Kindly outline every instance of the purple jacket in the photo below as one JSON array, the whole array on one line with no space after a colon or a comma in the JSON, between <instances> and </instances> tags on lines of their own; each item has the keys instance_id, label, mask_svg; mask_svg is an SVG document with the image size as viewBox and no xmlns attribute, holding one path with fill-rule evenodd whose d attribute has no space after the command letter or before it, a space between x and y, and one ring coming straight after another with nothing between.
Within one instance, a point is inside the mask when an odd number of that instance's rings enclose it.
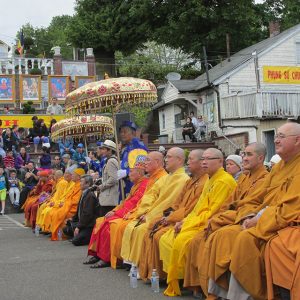
<instances>
[{"instance_id":1,"label":"purple jacket","mask_svg":"<svg viewBox=\"0 0 300 300\"><path fill-rule=\"evenodd\" d=\"M22 167L30 161L30 157L28 153L26 153L25 161L23 158L21 155L22 154L18 154L15 159L15 167L16 169L20 169Z\"/></svg>"}]
</instances>

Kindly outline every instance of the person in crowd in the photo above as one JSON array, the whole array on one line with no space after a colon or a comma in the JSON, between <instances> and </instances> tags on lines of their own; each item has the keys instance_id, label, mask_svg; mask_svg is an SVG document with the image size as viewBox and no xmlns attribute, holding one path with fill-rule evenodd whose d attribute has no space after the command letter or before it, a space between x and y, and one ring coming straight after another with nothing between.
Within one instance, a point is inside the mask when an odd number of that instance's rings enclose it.
<instances>
[{"instance_id":1,"label":"person in crowd","mask_svg":"<svg viewBox=\"0 0 300 300\"><path fill-rule=\"evenodd\" d=\"M38 119L38 117L36 116L34 116L31 118L32 122L32 126L33 127L29 128L29 131L27 137L26 137L28 141L33 142L34 134L34 129L36 126Z\"/></svg>"},{"instance_id":2,"label":"person in crowd","mask_svg":"<svg viewBox=\"0 0 300 300\"><path fill-rule=\"evenodd\" d=\"M187 135L190 139L190 141L194 142L195 140L195 138L193 134L195 133L195 128L190 117L187 117L186 122L183 126L182 132L182 136L185 143L186 141L186 137Z\"/></svg>"},{"instance_id":3,"label":"person in crowd","mask_svg":"<svg viewBox=\"0 0 300 300\"><path fill-rule=\"evenodd\" d=\"M58 147L58 143L53 141L51 137L51 134L53 125L57 123L56 119L51 119L49 127L50 143L51 147L51 151L56 152Z\"/></svg>"},{"instance_id":4,"label":"person in crowd","mask_svg":"<svg viewBox=\"0 0 300 300\"><path fill-rule=\"evenodd\" d=\"M103 144L103 142L98 141L97 143L97 147L96 151L98 160L100 161L99 176L99 177L103 177L102 176L103 169L105 165L107 159L105 155L105 149L101 147Z\"/></svg>"},{"instance_id":5,"label":"person in crowd","mask_svg":"<svg viewBox=\"0 0 300 300\"><path fill-rule=\"evenodd\" d=\"M225 265L222 273L226 275L226 279L223 275L222 286L216 281L209 280L209 293L216 296L222 293L223 297L230 299L245 299L251 297L255 299L267 299L267 294L265 282L264 253L265 243L277 235L277 232L299 220L300 205L299 192L299 182L298 178L300 161L300 124L289 122L279 127L275 136L275 151L281 157L281 161L273 167L264 183L256 189L256 192L248 196L246 200L250 203L258 203L255 207L240 219L241 226L232 228L222 232L222 247L231 248L229 265ZM220 247L218 240L216 240L216 246ZM220 263L216 260L215 264Z\"/></svg>"},{"instance_id":6,"label":"person in crowd","mask_svg":"<svg viewBox=\"0 0 300 300\"><path fill-rule=\"evenodd\" d=\"M97 219L99 211L99 204L98 200L95 195L90 189L93 184L93 178L89 175L83 175L80 180L80 185L82 193L78 206L76 214L72 218L63 229L64 234L68 237L72 238L72 244L76 246L88 245L96 219Z\"/></svg>"},{"instance_id":7,"label":"person in crowd","mask_svg":"<svg viewBox=\"0 0 300 300\"><path fill-rule=\"evenodd\" d=\"M202 116L199 116L197 120L197 125L196 130L194 134L195 137L197 141L201 141L205 139L206 133L206 125L205 121L204 121Z\"/></svg>"},{"instance_id":8,"label":"person in crowd","mask_svg":"<svg viewBox=\"0 0 300 300\"><path fill-rule=\"evenodd\" d=\"M74 188L75 184L72 180L72 176L73 170L67 169L66 170L62 177L57 182L55 194L44 203L40 206L37 212L36 224L38 225L42 232L46 234L50 233L50 228L51 224L52 216L58 208L62 207L67 195L71 194Z\"/></svg>"},{"instance_id":9,"label":"person in crowd","mask_svg":"<svg viewBox=\"0 0 300 300\"><path fill-rule=\"evenodd\" d=\"M56 97L52 97L51 102L51 104L47 107L46 114L53 115L60 115L64 113L63 110L62 106L58 104L58 99Z\"/></svg>"},{"instance_id":10,"label":"person in crowd","mask_svg":"<svg viewBox=\"0 0 300 300\"><path fill-rule=\"evenodd\" d=\"M208 268L216 275L222 268L221 266L213 265L210 266L209 262L210 250L214 241L214 236L219 234L230 225L234 225L238 217L241 213L247 214L247 211L250 211L254 204L245 202L247 196L255 192L259 185L263 184L267 177L268 173L264 166L264 161L266 153L266 149L264 145L259 143L252 143L247 146L242 154L243 160L243 168L245 173L241 175L237 182L237 186L234 192L221 208L219 213L215 214L208 222L204 231L198 233L192 240L188 247L186 259L186 266L184 274L184 286L192 290L194 294L200 296L200 285L206 297L208 297ZM223 257L223 265L230 260L227 247L220 247L223 249L216 249Z\"/></svg>"},{"instance_id":11,"label":"person in crowd","mask_svg":"<svg viewBox=\"0 0 300 300\"><path fill-rule=\"evenodd\" d=\"M52 126L57 123L56 119L52 119L50 120L49 129L49 133L53 132L52 131Z\"/></svg>"},{"instance_id":12,"label":"person in crowd","mask_svg":"<svg viewBox=\"0 0 300 300\"><path fill-rule=\"evenodd\" d=\"M63 168L60 156L56 155L54 158L54 160L51 166L51 169L54 170L62 170Z\"/></svg>"},{"instance_id":13,"label":"person in crowd","mask_svg":"<svg viewBox=\"0 0 300 300\"><path fill-rule=\"evenodd\" d=\"M165 156L167 152L164 146L159 146L158 152L159 150L160 154L161 152L164 157L165 157Z\"/></svg>"},{"instance_id":14,"label":"person in crowd","mask_svg":"<svg viewBox=\"0 0 300 300\"><path fill-rule=\"evenodd\" d=\"M0 155L2 158L6 156L6 153L4 149L4 142L2 134L2 132L0 132ZM1 129L2 131L2 128Z\"/></svg>"},{"instance_id":15,"label":"person in crowd","mask_svg":"<svg viewBox=\"0 0 300 300\"><path fill-rule=\"evenodd\" d=\"M44 143L42 147L42 156L41 154L39 161L41 170L42 169L51 169L51 161L50 148L50 144L48 143Z\"/></svg>"},{"instance_id":16,"label":"person in crowd","mask_svg":"<svg viewBox=\"0 0 300 300\"><path fill-rule=\"evenodd\" d=\"M89 154L89 158L88 156L87 161L89 161L89 169L93 171L94 172L98 172L100 175L100 171L101 163L98 159L97 157L97 153L93 151L90 151Z\"/></svg>"},{"instance_id":17,"label":"person in crowd","mask_svg":"<svg viewBox=\"0 0 300 300\"><path fill-rule=\"evenodd\" d=\"M270 168L272 169L273 166L281 161L281 157L277 154L276 154L272 156L270 160Z\"/></svg>"},{"instance_id":18,"label":"person in crowd","mask_svg":"<svg viewBox=\"0 0 300 300\"><path fill-rule=\"evenodd\" d=\"M194 112L192 111L191 110L190 115L191 121L194 126L195 130L198 128L198 122L196 117L195 116Z\"/></svg>"},{"instance_id":19,"label":"person in crowd","mask_svg":"<svg viewBox=\"0 0 300 300\"><path fill-rule=\"evenodd\" d=\"M39 179L37 184L29 193L24 204L24 205L20 208L24 210L25 214L25 226L30 227L33 229L35 228L35 223L31 223L32 220L31 215L31 211L32 207L39 199L42 195L51 193L53 186L53 180L49 178L50 173L48 170L44 170L37 173L37 175Z\"/></svg>"},{"instance_id":20,"label":"person in crowd","mask_svg":"<svg viewBox=\"0 0 300 300\"><path fill-rule=\"evenodd\" d=\"M81 168L85 170L86 172L87 168L86 155L84 147L85 146L81 143L80 142L77 146L76 151L73 153L72 158L73 162L75 162L79 168Z\"/></svg>"},{"instance_id":21,"label":"person in crowd","mask_svg":"<svg viewBox=\"0 0 300 300\"><path fill-rule=\"evenodd\" d=\"M11 114L10 110L8 106L5 106L3 110L4 115L11 115L12 113Z\"/></svg>"},{"instance_id":22,"label":"person in crowd","mask_svg":"<svg viewBox=\"0 0 300 300\"><path fill-rule=\"evenodd\" d=\"M167 173L164 168L164 157L160 152L154 151L147 154L145 161L145 170L149 178L146 190L142 198L135 208L127 213L122 219L115 219L110 222L110 228L111 250L111 266L116 269L117 265L117 262L122 260L121 254L122 240L123 234L127 225L134 220L139 216L144 214L151 206L154 196L156 192L156 182L158 182L165 176L167 176Z\"/></svg>"},{"instance_id":23,"label":"person in crowd","mask_svg":"<svg viewBox=\"0 0 300 300\"><path fill-rule=\"evenodd\" d=\"M16 151L14 152L18 152L21 145L23 145L24 141L26 143L23 139L22 141L19 131L19 126L17 125L13 125L12 128L12 134L15 146L14 150Z\"/></svg>"},{"instance_id":24,"label":"person in crowd","mask_svg":"<svg viewBox=\"0 0 300 300\"><path fill-rule=\"evenodd\" d=\"M142 155L146 155L148 150L146 146L136 137L136 133L137 127L134 122L128 121L124 121L121 125L119 129L120 138L123 145L124 146L121 152L121 168L118 172L118 178L123 180L124 184L124 194L127 195L130 191L132 184L128 178L129 172L129 164L130 156L134 157L135 153L138 152ZM123 192L122 190L120 194L120 199L121 199ZM122 187L122 182L121 185Z\"/></svg>"},{"instance_id":25,"label":"person in crowd","mask_svg":"<svg viewBox=\"0 0 300 300\"><path fill-rule=\"evenodd\" d=\"M51 214L51 218L49 222L48 228L50 228L51 236L51 240L54 241L58 240L58 231L64 227L66 220L71 219L76 213L78 209L78 205L82 192L80 179L85 173L82 168L78 168L73 171L72 176L72 180L74 184L73 188L70 193L69 192L63 200L61 200L57 208L53 209Z\"/></svg>"},{"instance_id":26,"label":"person in crowd","mask_svg":"<svg viewBox=\"0 0 300 300\"><path fill-rule=\"evenodd\" d=\"M61 139L58 142L60 155L61 157L65 154L69 154L71 156L71 158L75 151L75 149L73 149L74 145L74 142L72 137L68 136L64 139L65 140Z\"/></svg>"},{"instance_id":27,"label":"person in crowd","mask_svg":"<svg viewBox=\"0 0 300 300\"><path fill-rule=\"evenodd\" d=\"M10 149L8 149L7 152L6 156L3 159L4 166L5 168L5 172L8 178L10 170L15 170L15 160L13 155L13 151Z\"/></svg>"},{"instance_id":28,"label":"person in crowd","mask_svg":"<svg viewBox=\"0 0 300 300\"><path fill-rule=\"evenodd\" d=\"M102 268L110 266L111 251L110 246L110 222L115 219L119 219L124 217L128 212L134 209L143 196L147 187L148 180L145 176L145 166L144 162L145 158L139 156L135 164L130 166L130 171L129 176L134 185L131 189L130 193L126 199L118 206L112 210L107 213L104 218L98 218L94 227L92 236L90 240L88 254L101 261L93 268ZM87 262L90 263L91 259Z\"/></svg>"},{"instance_id":29,"label":"person in crowd","mask_svg":"<svg viewBox=\"0 0 300 300\"><path fill-rule=\"evenodd\" d=\"M0 215L4 215L5 213L5 208L6 194L8 187L8 183L6 175L5 177L4 169L0 167L0 194L1 210Z\"/></svg>"},{"instance_id":30,"label":"person in crowd","mask_svg":"<svg viewBox=\"0 0 300 300\"><path fill-rule=\"evenodd\" d=\"M15 159L15 167L17 171L19 177L22 182L23 182L26 171L26 166L30 160L30 156L27 152L25 147L21 147L20 150Z\"/></svg>"},{"instance_id":31,"label":"person in crowd","mask_svg":"<svg viewBox=\"0 0 300 300\"><path fill-rule=\"evenodd\" d=\"M23 183L24 185L21 191L20 196L20 207L22 207L25 202L27 197L29 193L35 186L38 182L39 179L37 175L38 171L35 167L34 162L30 161L29 163L28 161L27 168L26 166L27 171L25 174L25 175Z\"/></svg>"},{"instance_id":32,"label":"person in crowd","mask_svg":"<svg viewBox=\"0 0 300 300\"><path fill-rule=\"evenodd\" d=\"M71 168L69 167L74 166L73 168L75 168L73 169L77 168L77 164L73 164L73 163L69 154L64 154L62 157L62 162L63 172L65 172L65 170Z\"/></svg>"},{"instance_id":33,"label":"person in crowd","mask_svg":"<svg viewBox=\"0 0 300 300\"><path fill-rule=\"evenodd\" d=\"M176 147L172 147L168 152L166 156L166 168L169 174L157 182L156 190L154 195L151 195L150 200L151 205L145 211L140 211L136 218L127 225L124 232L122 240L121 257L125 260L137 265L139 264L140 255L140 251L143 242L144 236L147 231L150 224L154 218L163 217L163 211L172 205L176 198L181 192L189 179L189 177L185 172L184 166L185 160L185 155L183 149Z\"/></svg>"},{"instance_id":34,"label":"person in crowd","mask_svg":"<svg viewBox=\"0 0 300 300\"><path fill-rule=\"evenodd\" d=\"M4 130L2 137L3 135L3 141L4 149L7 150L5 149L10 149L14 150L16 145L14 137L10 128L6 128L5 131Z\"/></svg>"},{"instance_id":35,"label":"person in crowd","mask_svg":"<svg viewBox=\"0 0 300 300\"><path fill-rule=\"evenodd\" d=\"M141 250L142 253L139 264L139 271L140 277L144 280L150 279L153 269L156 269L160 279L166 278L165 274L162 270L162 266L159 254L159 238L178 222L182 221L193 209L201 194L205 184L208 179L208 176L202 167L202 161L201 159L204 151L200 150L194 150L190 152L187 164L191 177L180 194L177 197L173 204L165 210L162 217L155 218L148 227L148 231L144 238Z\"/></svg>"},{"instance_id":36,"label":"person in crowd","mask_svg":"<svg viewBox=\"0 0 300 300\"><path fill-rule=\"evenodd\" d=\"M47 127L43 119L39 119L35 124L32 131L33 138L34 148L35 153L37 153L39 143L41 142L44 143L49 143L49 132Z\"/></svg>"},{"instance_id":37,"label":"person in crowd","mask_svg":"<svg viewBox=\"0 0 300 300\"><path fill-rule=\"evenodd\" d=\"M226 159L226 171L233 176L236 181L237 181L240 176L241 176L243 167L242 164L243 160L241 156L237 155L229 155Z\"/></svg>"},{"instance_id":38,"label":"person in crowd","mask_svg":"<svg viewBox=\"0 0 300 300\"><path fill-rule=\"evenodd\" d=\"M181 294L178 280L183 279L185 264L183 257L185 257L188 245L192 239L199 231L203 231L207 221L217 212L234 190L236 186L236 182L231 175L224 171L223 166L223 155L220 150L213 148L209 148L203 152L202 161L202 167L207 172L209 179L201 195L192 211L181 221L176 223L175 226L165 233L160 239L159 244L160 256L163 263L163 269L167 274L167 282L168 286L164 293L166 296L175 296Z\"/></svg>"},{"instance_id":39,"label":"person in crowd","mask_svg":"<svg viewBox=\"0 0 300 300\"><path fill-rule=\"evenodd\" d=\"M8 179L9 194L10 200L13 205L18 207L19 206L20 190L19 184L20 182L18 178L17 179L17 174L16 170L11 170Z\"/></svg>"}]
</instances>

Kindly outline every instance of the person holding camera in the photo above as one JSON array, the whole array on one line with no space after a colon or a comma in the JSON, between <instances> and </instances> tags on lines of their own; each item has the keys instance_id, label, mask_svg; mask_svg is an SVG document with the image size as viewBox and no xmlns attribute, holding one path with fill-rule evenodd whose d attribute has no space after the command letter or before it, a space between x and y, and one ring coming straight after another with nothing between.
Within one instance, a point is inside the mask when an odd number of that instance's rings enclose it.
<instances>
[{"instance_id":1,"label":"person holding camera","mask_svg":"<svg viewBox=\"0 0 300 300\"><path fill-rule=\"evenodd\" d=\"M103 169L102 176L102 183L97 189L100 193L99 197L100 209L100 216L104 216L110 211L118 204L119 196L119 188L118 175L117 173L119 168L119 164L116 156L115 156L117 149L116 145L113 141L109 140L105 140L101 147L102 151L104 155L107 159Z\"/></svg>"}]
</instances>

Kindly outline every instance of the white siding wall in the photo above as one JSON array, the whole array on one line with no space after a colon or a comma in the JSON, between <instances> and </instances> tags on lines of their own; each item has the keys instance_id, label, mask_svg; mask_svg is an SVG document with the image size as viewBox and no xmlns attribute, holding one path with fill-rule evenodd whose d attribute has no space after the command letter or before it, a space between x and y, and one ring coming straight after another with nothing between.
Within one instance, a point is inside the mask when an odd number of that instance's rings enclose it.
<instances>
[{"instance_id":1,"label":"white siding wall","mask_svg":"<svg viewBox=\"0 0 300 300\"><path fill-rule=\"evenodd\" d=\"M159 110L159 117L160 135L168 134L169 143L171 141L175 128L175 121L174 114L175 116L174 109L174 105L172 104L170 104ZM165 121L166 125L164 130L162 127L163 117L162 119L163 112L165 115Z\"/></svg>"}]
</instances>

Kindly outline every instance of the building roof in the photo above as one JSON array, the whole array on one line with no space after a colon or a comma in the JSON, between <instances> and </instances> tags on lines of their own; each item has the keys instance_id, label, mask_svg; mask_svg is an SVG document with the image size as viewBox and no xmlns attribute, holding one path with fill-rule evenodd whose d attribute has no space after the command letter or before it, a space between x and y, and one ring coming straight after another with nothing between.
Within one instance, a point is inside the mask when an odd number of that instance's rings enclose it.
<instances>
[{"instance_id":1,"label":"building roof","mask_svg":"<svg viewBox=\"0 0 300 300\"><path fill-rule=\"evenodd\" d=\"M170 80L169 82L175 86L179 92L188 92L195 91L199 88L196 88L201 84L201 80L196 79L193 79L189 80Z\"/></svg>"},{"instance_id":2,"label":"building roof","mask_svg":"<svg viewBox=\"0 0 300 300\"><path fill-rule=\"evenodd\" d=\"M227 60L223 61L211 69L209 71L209 78L212 83L219 79L228 73L232 71L253 58L252 53L256 51L257 55L258 55L271 48L276 46L300 31L300 24L292 27L273 37L268 38L262 41L251 46L241 50L230 57L230 61ZM197 86L197 90L203 89L208 86L206 78L206 74L205 73L194 79L197 81L201 81L201 83Z\"/></svg>"}]
</instances>

